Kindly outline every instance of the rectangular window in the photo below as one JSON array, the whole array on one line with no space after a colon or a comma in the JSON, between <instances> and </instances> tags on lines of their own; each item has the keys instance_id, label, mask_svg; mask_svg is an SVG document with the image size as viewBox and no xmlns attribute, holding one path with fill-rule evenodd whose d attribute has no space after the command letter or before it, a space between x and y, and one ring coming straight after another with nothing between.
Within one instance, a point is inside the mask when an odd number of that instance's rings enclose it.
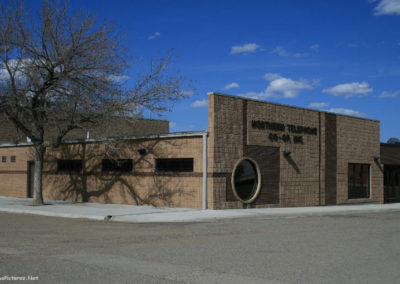
<instances>
[{"instance_id":1,"label":"rectangular window","mask_svg":"<svg viewBox=\"0 0 400 284\"><path fill-rule=\"evenodd\" d=\"M7 156L2 156L2 163L6 163L6 159L7 161L6 157Z\"/></svg>"},{"instance_id":2,"label":"rectangular window","mask_svg":"<svg viewBox=\"0 0 400 284\"><path fill-rule=\"evenodd\" d=\"M10 158L10 162L13 163L17 162L16 161L16 156L11 156Z\"/></svg>"},{"instance_id":3,"label":"rectangular window","mask_svg":"<svg viewBox=\"0 0 400 284\"><path fill-rule=\"evenodd\" d=\"M156 159L155 163L156 171L159 172L193 172L193 158L169 158L167 159Z\"/></svg>"},{"instance_id":4,"label":"rectangular window","mask_svg":"<svg viewBox=\"0 0 400 284\"><path fill-rule=\"evenodd\" d=\"M132 171L133 167L133 160L131 159L103 159L102 162L102 171L105 172L128 172Z\"/></svg>"},{"instance_id":5,"label":"rectangular window","mask_svg":"<svg viewBox=\"0 0 400 284\"><path fill-rule=\"evenodd\" d=\"M57 171L60 172L80 172L82 169L82 160L57 160Z\"/></svg>"},{"instance_id":6,"label":"rectangular window","mask_svg":"<svg viewBox=\"0 0 400 284\"><path fill-rule=\"evenodd\" d=\"M348 199L370 198L370 164L362 164L348 163Z\"/></svg>"}]
</instances>

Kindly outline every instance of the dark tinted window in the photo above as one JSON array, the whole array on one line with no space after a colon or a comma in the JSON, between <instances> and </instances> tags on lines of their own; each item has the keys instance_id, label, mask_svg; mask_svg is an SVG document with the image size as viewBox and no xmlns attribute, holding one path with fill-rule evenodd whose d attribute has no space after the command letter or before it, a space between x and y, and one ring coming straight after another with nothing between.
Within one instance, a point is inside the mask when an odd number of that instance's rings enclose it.
<instances>
[{"instance_id":1,"label":"dark tinted window","mask_svg":"<svg viewBox=\"0 0 400 284\"><path fill-rule=\"evenodd\" d=\"M2 156L2 162L5 163L7 159L6 160L6 156Z\"/></svg>"},{"instance_id":2,"label":"dark tinted window","mask_svg":"<svg viewBox=\"0 0 400 284\"><path fill-rule=\"evenodd\" d=\"M11 162L14 163L16 162L16 156L11 156L10 159Z\"/></svg>"},{"instance_id":3,"label":"dark tinted window","mask_svg":"<svg viewBox=\"0 0 400 284\"><path fill-rule=\"evenodd\" d=\"M258 184L258 177L256 168L254 164L249 160L242 160L235 169L234 176L234 189L239 197L244 201L250 200L255 194L257 190Z\"/></svg>"},{"instance_id":4,"label":"dark tinted window","mask_svg":"<svg viewBox=\"0 0 400 284\"><path fill-rule=\"evenodd\" d=\"M348 164L348 199L366 198L370 198L370 164Z\"/></svg>"},{"instance_id":5,"label":"dark tinted window","mask_svg":"<svg viewBox=\"0 0 400 284\"><path fill-rule=\"evenodd\" d=\"M103 159L102 162L102 171L109 172L128 172L132 171L133 167L133 160L131 159Z\"/></svg>"},{"instance_id":6,"label":"dark tinted window","mask_svg":"<svg viewBox=\"0 0 400 284\"><path fill-rule=\"evenodd\" d=\"M156 159L156 171L161 172L193 172L193 158L171 158L167 159Z\"/></svg>"},{"instance_id":7,"label":"dark tinted window","mask_svg":"<svg viewBox=\"0 0 400 284\"><path fill-rule=\"evenodd\" d=\"M60 172L80 172L82 169L82 160L57 160L57 171Z\"/></svg>"}]
</instances>

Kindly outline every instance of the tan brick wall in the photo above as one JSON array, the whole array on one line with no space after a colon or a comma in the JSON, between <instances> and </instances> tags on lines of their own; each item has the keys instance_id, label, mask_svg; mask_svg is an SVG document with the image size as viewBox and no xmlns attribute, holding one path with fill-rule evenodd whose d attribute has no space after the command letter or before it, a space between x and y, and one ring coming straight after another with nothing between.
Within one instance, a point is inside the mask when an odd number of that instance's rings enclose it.
<instances>
[{"instance_id":1,"label":"tan brick wall","mask_svg":"<svg viewBox=\"0 0 400 284\"><path fill-rule=\"evenodd\" d=\"M337 194L337 204L353 203L378 202L383 203L383 173L381 168L374 161L374 157L380 157L380 151L379 122L374 121L343 116L337 116L337 143L338 151ZM370 164L370 198L366 199L354 199L348 200L348 163L355 163Z\"/></svg>"},{"instance_id":2,"label":"tan brick wall","mask_svg":"<svg viewBox=\"0 0 400 284\"><path fill-rule=\"evenodd\" d=\"M383 173L373 158L380 155L379 130L379 122L326 113L304 109L216 94L209 94L208 175L208 207L213 209L232 208L324 205L328 194L335 204L366 202L383 202ZM202 208L202 137L188 137L153 140L136 140L129 144L112 145L122 151L120 158L131 158L134 162L134 170L130 174L115 175L102 173L100 167L106 145L102 144L87 144L85 148L78 144L70 144L56 150L49 149L46 153L44 188L44 197L50 199L58 199L82 201L82 191L86 199L93 202L140 204L153 204L159 206L172 206ZM276 165L279 178L276 182L277 202L273 194L269 197L264 195L263 204L258 201L249 205L236 201L227 201L227 190L229 190L231 173L237 160L251 153L259 153L263 146L276 152ZM0 195L26 197L26 181L27 161L31 160L29 147L0 148L0 155L7 155L7 163L0 163ZM371 198L362 200L347 200L347 169L348 163L366 163L371 165ZM194 158L194 173L154 175L154 160L158 158ZM56 172L56 159L81 159L85 153L85 174L61 174ZM252 128L252 120L258 120L285 124L285 131ZM287 128L288 124L317 128L317 134L291 134ZM291 142L270 141L269 133L290 136ZM333 184L328 172L334 168L334 196L328 189L329 185ZM329 147L335 149L335 159L328 158ZM303 144L294 143L293 136L302 136ZM10 156L15 154L18 161L14 164L10 163ZM139 155L137 149L146 149L147 153L143 156ZM285 157L284 151L292 152L289 157Z\"/></svg>"},{"instance_id":3,"label":"tan brick wall","mask_svg":"<svg viewBox=\"0 0 400 284\"><path fill-rule=\"evenodd\" d=\"M126 145L122 144L118 145L123 153L118 158L133 159L134 168L132 173L124 173L120 175L101 173L101 162L104 151L105 144L87 144L85 151L86 155L85 159L86 163L85 168L89 174L83 176L78 174L63 175L55 173L56 159L63 157L63 151L70 157L79 157L79 153L83 153L82 145L75 145L63 146L63 149L48 153L48 159L45 171L47 171L44 189L44 198L55 199L82 200L80 188L84 188L90 202L137 204L150 204L158 206L172 206L196 208L201 208L202 196L202 137L192 137L194 138L167 139L137 142ZM194 173L168 174L154 174L155 158L194 158ZM147 153L143 156L138 153L138 149L146 149ZM77 185L71 188L71 184Z\"/></svg>"},{"instance_id":4,"label":"tan brick wall","mask_svg":"<svg viewBox=\"0 0 400 284\"><path fill-rule=\"evenodd\" d=\"M319 144L319 113L303 109L271 104L249 101L248 104L248 114L247 125L248 133L247 140L249 145L271 146L280 147L280 206L304 206L319 205L319 157L320 153ZM303 137L303 144L294 143L293 138L294 134L290 133L287 128L287 124L311 127L318 129L318 135L298 134ZM285 124L285 131L277 131L253 129L251 124L253 120L259 120ZM289 135L291 140L288 142L277 141L272 143L269 138L270 132L280 136L285 135ZM285 159L283 151L290 151L291 153L289 157Z\"/></svg>"},{"instance_id":5,"label":"tan brick wall","mask_svg":"<svg viewBox=\"0 0 400 284\"><path fill-rule=\"evenodd\" d=\"M214 208L272 207L281 206L304 206L325 205L326 185L326 174L332 167L337 170L334 203L381 202L383 199L383 188L382 173L373 161L373 156L379 156L379 122L351 117L332 115L338 119L334 126L337 134L327 136L327 132L333 129L326 129L326 113L305 109L212 93L209 97L209 123L210 143L209 152L211 184L214 194ZM229 174L232 173L235 162L244 156L245 149L250 146L278 147L280 152L279 177L279 204L261 204L247 205L237 201L227 201L226 194L230 181ZM367 200L347 200L347 163L371 163L371 198ZM285 131L252 128L252 120L285 124ZM309 127L317 129L317 135L309 134L296 134L289 131L287 124ZM281 137L285 134L290 136L290 142L272 141L269 137L269 133L276 134ZM333 146L338 155L333 160L326 156L328 143ZM303 144L293 142L293 136L302 136ZM289 157L284 157L285 150L291 153ZM247 131L243 132L243 127L247 127ZM328 160L330 168L326 168Z\"/></svg>"},{"instance_id":6,"label":"tan brick wall","mask_svg":"<svg viewBox=\"0 0 400 284\"><path fill-rule=\"evenodd\" d=\"M5 148L0 148L0 195L4 196L17 197L27 197L27 178L26 174L27 170L27 161L32 159L32 147L7 147ZM11 156L17 157L15 163L11 162ZM1 162L1 157L6 156L6 163Z\"/></svg>"},{"instance_id":7,"label":"tan brick wall","mask_svg":"<svg viewBox=\"0 0 400 284\"><path fill-rule=\"evenodd\" d=\"M320 180L318 185L320 189L320 199L319 201L320 205L325 205L325 171L326 155L325 157L326 151L326 143L325 114L321 112L320 117L320 125L319 129L320 143L320 163L319 176Z\"/></svg>"},{"instance_id":8,"label":"tan brick wall","mask_svg":"<svg viewBox=\"0 0 400 284\"><path fill-rule=\"evenodd\" d=\"M216 95L209 95L209 145L208 149L209 165L208 170L211 176L209 184L212 192L212 204L211 208L217 209L230 207L226 200L226 179L217 176L220 174L230 173L237 159L243 156L243 135L242 131L243 127L242 116L243 104L243 100L239 99L234 99ZM239 202L236 202L232 208L238 208Z\"/></svg>"},{"instance_id":9,"label":"tan brick wall","mask_svg":"<svg viewBox=\"0 0 400 284\"><path fill-rule=\"evenodd\" d=\"M45 159L43 182L43 199L84 201L81 196L85 195L90 202L120 203L131 204L152 204L158 206L172 206L194 208L202 208L202 162L203 152L202 137L189 137L187 138L180 138L136 141L128 144L111 145L119 148L122 153L118 158L133 159L134 167L132 173L124 173L120 175L101 172L101 162L104 157L105 145L96 143L83 145L79 144L64 145L57 149L47 148ZM29 158L30 147L11 147L7 148L0 148L0 155L7 155L7 163L0 163L0 195L7 196L26 197L27 165ZM176 173L154 174L156 158L194 158L193 173ZM57 173L57 159L85 159L85 174L79 173L67 174ZM13 164L9 162L9 155L16 155L17 162ZM146 149L147 153L143 155L138 154L138 149Z\"/></svg>"},{"instance_id":10,"label":"tan brick wall","mask_svg":"<svg viewBox=\"0 0 400 284\"><path fill-rule=\"evenodd\" d=\"M306 110L252 101L247 101L247 145L254 145L280 147L280 173L280 206L292 206L319 205L319 136L303 135L304 145L279 142L271 142L268 137L270 132L281 134L286 132L281 133L272 131L253 129L251 125L251 120L260 120L274 122L284 122L290 124L319 127L319 112L311 112ZM210 155L214 160L214 165L210 167L217 173L231 173L237 160L243 157L243 99L217 95L210 95L209 131L214 145L210 147ZM217 208L231 208L244 207L240 202L225 202L226 178L215 178L214 186L215 202ZM283 154L285 150L290 151L292 159L300 170L299 172L285 159ZM277 206L276 205L261 205L255 207L264 207Z\"/></svg>"}]
</instances>

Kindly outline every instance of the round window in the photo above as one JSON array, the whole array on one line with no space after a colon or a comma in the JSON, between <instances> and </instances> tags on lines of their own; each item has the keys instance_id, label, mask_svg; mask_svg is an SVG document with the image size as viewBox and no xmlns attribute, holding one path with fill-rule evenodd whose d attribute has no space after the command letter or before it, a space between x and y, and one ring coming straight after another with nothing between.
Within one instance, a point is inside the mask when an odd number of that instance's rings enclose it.
<instances>
[{"instance_id":1,"label":"round window","mask_svg":"<svg viewBox=\"0 0 400 284\"><path fill-rule=\"evenodd\" d=\"M245 203L250 203L254 201L257 197L260 191L261 187L261 177L259 169L255 161L249 158L243 158L237 162L234 168L232 175L232 186L234 195L241 201Z\"/></svg>"}]
</instances>

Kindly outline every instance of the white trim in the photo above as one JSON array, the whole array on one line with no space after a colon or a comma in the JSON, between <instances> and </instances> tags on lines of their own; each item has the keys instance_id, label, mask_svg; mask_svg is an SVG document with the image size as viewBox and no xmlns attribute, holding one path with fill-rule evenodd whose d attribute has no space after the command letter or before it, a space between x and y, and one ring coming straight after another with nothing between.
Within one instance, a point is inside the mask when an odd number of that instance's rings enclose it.
<instances>
[{"instance_id":1,"label":"white trim","mask_svg":"<svg viewBox=\"0 0 400 284\"><path fill-rule=\"evenodd\" d=\"M243 203L249 204L255 201L260 193L261 189L261 185L262 181L261 174L259 167L256 161L255 160L248 157L242 157L242 158L238 160L235 164L232 172L231 179L232 190L236 198ZM257 180L258 184L257 183L257 188L254 194L251 198L247 200L243 200L237 193L236 191L234 179L235 173L236 170L238 165L245 160L247 160L254 164L254 165L256 169L257 176Z\"/></svg>"}]
</instances>

